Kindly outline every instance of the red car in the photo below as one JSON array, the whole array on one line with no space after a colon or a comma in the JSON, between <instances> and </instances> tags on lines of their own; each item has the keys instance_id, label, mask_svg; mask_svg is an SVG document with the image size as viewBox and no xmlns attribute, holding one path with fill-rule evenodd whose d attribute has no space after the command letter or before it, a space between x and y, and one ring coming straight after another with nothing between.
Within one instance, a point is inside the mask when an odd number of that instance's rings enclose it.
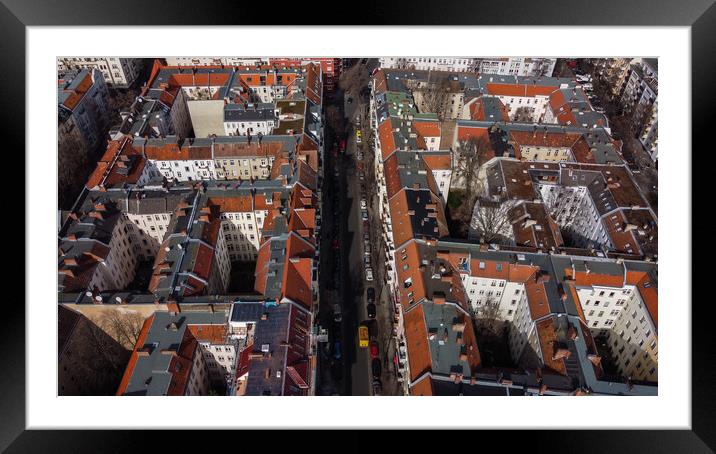
<instances>
[{"instance_id":1,"label":"red car","mask_svg":"<svg viewBox=\"0 0 716 454\"><path fill-rule=\"evenodd\" d=\"M345 139L344 139L340 141L340 151L343 152L345 151L346 143Z\"/></svg>"},{"instance_id":2,"label":"red car","mask_svg":"<svg viewBox=\"0 0 716 454\"><path fill-rule=\"evenodd\" d=\"M378 344L375 340L370 343L370 351L371 359L376 359L379 357L379 353Z\"/></svg>"},{"instance_id":3,"label":"red car","mask_svg":"<svg viewBox=\"0 0 716 454\"><path fill-rule=\"evenodd\" d=\"M339 248L339 243L337 239L333 239L332 242L332 247L334 250L338 250Z\"/></svg>"}]
</instances>

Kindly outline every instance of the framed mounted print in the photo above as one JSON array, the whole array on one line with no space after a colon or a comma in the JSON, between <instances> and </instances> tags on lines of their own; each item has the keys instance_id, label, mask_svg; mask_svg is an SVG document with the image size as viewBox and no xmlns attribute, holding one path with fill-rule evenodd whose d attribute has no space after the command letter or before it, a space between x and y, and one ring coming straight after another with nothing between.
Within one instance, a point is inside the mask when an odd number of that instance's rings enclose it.
<instances>
[{"instance_id":1,"label":"framed mounted print","mask_svg":"<svg viewBox=\"0 0 716 454\"><path fill-rule=\"evenodd\" d=\"M678 7L641 2L573 5L554 11L535 4L479 6L423 5L420 17L383 5L356 12L355 21L372 11L386 14L380 26L317 26L302 12L287 26L254 24L245 11L229 24L234 5L208 10L178 6L154 15L160 5L131 2L102 9L79 2L29 5L5 2L3 34L13 70L4 73L9 137L25 148L27 203L25 312L15 305L6 353L16 364L3 378L4 444L10 451L91 450L102 440L121 452L137 450L136 435L97 429L541 429L515 438L515 445L533 446L535 438L568 440L587 450L711 452L713 369L704 315L692 293L691 238L691 141L708 131L714 8L708 1ZM354 434L349 443L369 449L365 436Z\"/></svg>"}]
</instances>

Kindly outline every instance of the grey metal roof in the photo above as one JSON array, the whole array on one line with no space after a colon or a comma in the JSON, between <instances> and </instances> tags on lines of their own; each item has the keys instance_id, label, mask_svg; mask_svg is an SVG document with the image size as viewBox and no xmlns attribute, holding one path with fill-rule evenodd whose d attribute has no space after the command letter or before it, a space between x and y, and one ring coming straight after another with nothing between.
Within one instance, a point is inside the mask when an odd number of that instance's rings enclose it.
<instances>
[{"instance_id":1,"label":"grey metal roof","mask_svg":"<svg viewBox=\"0 0 716 454\"><path fill-rule=\"evenodd\" d=\"M169 350L178 351L181 345L188 325L222 325L226 323L226 314L222 312L184 312L173 315L169 312L156 311L151 325L144 343L143 347L152 347L148 356L138 356L135 366L126 389L125 395L166 395L173 373L178 372L169 370L172 355L164 354L162 350Z\"/></svg>"},{"instance_id":2,"label":"grey metal roof","mask_svg":"<svg viewBox=\"0 0 716 454\"><path fill-rule=\"evenodd\" d=\"M465 352L465 344L458 344L458 338L463 333L452 330L452 325L457 322L459 309L453 303L437 304L425 301L422 304L428 336L428 342L431 352L432 365L431 370L437 374L449 375L454 373L469 376L473 374L467 361L460 361L460 354Z\"/></svg>"},{"instance_id":3,"label":"grey metal roof","mask_svg":"<svg viewBox=\"0 0 716 454\"><path fill-rule=\"evenodd\" d=\"M246 388L246 395L282 395L285 376L286 355L288 347L281 344L288 341L288 335L291 311L297 309L291 304L281 304L279 305L268 305L263 308L267 316L265 320L259 319L256 325L254 337L253 352L257 353L264 353L260 358L252 358L249 364L248 378ZM262 346L265 350L267 345L270 354L262 352ZM281 373L277 377L277 371Z\"/></svg>"}]
</instances>

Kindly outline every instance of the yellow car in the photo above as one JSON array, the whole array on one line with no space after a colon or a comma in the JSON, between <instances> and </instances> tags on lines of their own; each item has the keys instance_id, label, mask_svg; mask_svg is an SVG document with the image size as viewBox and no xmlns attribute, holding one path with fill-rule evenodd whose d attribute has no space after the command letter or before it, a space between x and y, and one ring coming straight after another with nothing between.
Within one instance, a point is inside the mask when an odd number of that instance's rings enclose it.
<instances>
[{"instance_id":1,"label":"yellow car","mask_svg":"<svg viewBox=\"0 0 716 454\"><path fill-rule=\"evenodd\" d=\"M361 142L361 132L362 131L358 130L356 132L356 143L360 144Z\"/></svg>"},{"instance_id":2,"label":"yellow car","mask_svg":"<svg viewBox=\"0 0 716 454\"><path fill-rule=\"evenodd\" d=\"M364 325L360 325L358 330L359 338L359 346L362 348L367 348L369 345L369 332L368 327Z\"/></svg>"}]
</instances>

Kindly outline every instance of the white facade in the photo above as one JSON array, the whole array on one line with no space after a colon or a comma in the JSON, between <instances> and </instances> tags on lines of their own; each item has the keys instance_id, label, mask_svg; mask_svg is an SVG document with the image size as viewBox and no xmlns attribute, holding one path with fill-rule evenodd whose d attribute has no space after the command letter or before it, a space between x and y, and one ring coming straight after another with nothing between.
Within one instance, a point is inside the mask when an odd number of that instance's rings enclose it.
<instances>
[{"instance_id":1,"label":"white facade","mask_svg":"<svg viewBox=\"0 0 716 454\"><path fill-rule=\"evenodd\" d=\"M222 224L222 228L226 240L228 252L231 261L252 261L256 259L259 248L264 219L268 214L268 210L256 210L252 212L225 212L221 214Z\"/></svg>"},{"instance_id":2,"label":"white facade","mask_svg":"<svg viewBox=\"0 0 716 454\"><path fill-rule=\"evenodd\" d=\"M652 114L646 122L640 137L639 140L644 148L655 162L658 160L658 99L654 101Z\"/></svg>"},{"instance_id":3,"label":"white facade","mask_svg":"<svg viewBox=\"0 0 716 454\"><path fill-rule=\"evenodd\" d=\"M86 68L99 70L102 74L104 81L109 85L122 88L130 86L141 72L143 63L142 59L130 58L104 57L95 57L93 58L58 58L57 64L59 72L75 69Z\"/></svg>"},{"instance_id":4,"label":"white facade","mask_svg":"<svg viewBox=\"0 0 716 454\"><path fill-rule=\"evenodd\" d=\"M230 344L213 344L203 341L199 343L200 347L200 353L204 359L210 380L215 383L225 383L235 366L236 352L234 345Z\"/></svg>"},{"instance_id":5,"label":"white facade","mask_svg":"<svg viewBox=\"0 0 716 454\"><path fill-rule=\"evenodd\" d=\"M552 77L557 59L555 58L539 58L517 57L510 57L508 58L481 58L479 64L479 71L482 73L504 75L525 76L538 77L543 76Z\"/></svg>"},{"instance_id":6,"label":"white facade","mask_svg":"<svg viewBox=\"0 0 716 454\"><path fill-rule=\"evenodd\" d=\"M140 259L147 259L156 256L160 246L164 240L172 214L171 212L163 212L165 213L140 214L126 213L126 217L130 221L129 225L129 229L132 239L133 246Z\"/></svg>"},{"instance_id":7,"label":"white facade","mask_svg":"<svg viewBox=\"0 0 716 454\"><path fill-rule=\"evenodd\" d=\"M448 195L449 193L452 174L452 169L446 170L433 170L432 173L435 179L442 198L444 203L447 203Z\"/></svg>"},{"instance_id":8,"label":"white facade","mask_svg":"<svg viewBox=\"0 0 716 454\"><path fill-rule=\"evenodd\" d=\"M168 66L218 66L222 65L227 66L254 66L266 63L266 60L261 58L237 57L218 57L197 56L193 57L164 57Z\"/></svg>"},{"instance_id":9,"label":"white facade","mask_svg":"<svg viewBox=\"0 0 716 454\"><path fill-rule=\"evenodd\" d=\"M561 230L577 234L572 240L579 247L586 247L591 243L601 248L605 247L611 249L613 245L590 194L585 186L567 186L547 184L539 184L538 188L545 205L549 210L551 215L559 226Z\"/></svg>"},{"instance_id":10,"label":"white facade","mask_svg":"<svg viewBox=\"0 0 716 454\"><path fill-rule=\"evenodd\" d=\"M91 279L87 288L100 291L115 290L124 290L134 278L135 273L138 262L137 254L132 246L132 237L129 231L128 223L124 216L120 214L119 219L114 227L109 245L109 252L105 260L99 262Z\"/></svg>"},{"instance_id":11,"label":"white facade","mask_svg":"<svg viewBox=\"0 0 716 454\"><path fill-rule=\"evenodd\" d=\"M381 57L379 60L381 68L404 69L429 70L434 70L460 72L475 72L480 60L476 58L458 57Z\"/></svg>"},{"instance_id":12,"label":"white facade","mask_svg":"<svg viewBox=\"0 0 716 454\"><path fill-rule=\"evenodd\" d=\"M224 234L223 229L219 228L217 240L214 246L214 257L209 281L208 294L225 294L227 290L230 279L231 264Z\"/></svg>"},{"instance_id":13,"label":"white facade","mask_svg":"<svg viewBox=\"0 0 716 454\"><path fill-rule=\"evenodd\" d=\"M270 135L274 128L278 126L277 122L271 118L267 120L249 121L224 121L224 134L227 136L241 136L249 134L253 135L261 134L264 135Z\"/></svg>"},{"instance_id":14,"label":"white facade","mask_svg":"<svg viewBox=\"0 0 716 454\"><path fill-rule=\"evenodd\" d=\"M606 334L612 353L620 374L638 380L657 381L658 344L656 327L636 287L629 285L622 287L605 287L595 286L578 288L577 293L588 327L596 333Z\"/></svg>"},{"instance_id":15,"label":"white facade","mask_svg":"<svg viewBox=\"0 0 716 454\"><path fill-rule=\"evenodd\" d=\"M162 175L170 181L197 181L217 179L214 164L214 160L210 159L196 160L153 160L151 159L146 162L152 176Z\"/></svg>"},{"instance_id":16,"label":"white facade","mask_svg":"<svg viewBox=\"0 0 716 454\"><path fill-rule=\"evenodd\" d=\"M535 123L548 122L545 118L548 111L551 113L551 109L549 109L549 96L545 95L539 95L532 97L508 96L501 95L496 97L505 105L510 119L514 120L516 116L518 109L522 109L523 113L526 109L530 110L530 122Z\"/></svg>"}]
</instances>

